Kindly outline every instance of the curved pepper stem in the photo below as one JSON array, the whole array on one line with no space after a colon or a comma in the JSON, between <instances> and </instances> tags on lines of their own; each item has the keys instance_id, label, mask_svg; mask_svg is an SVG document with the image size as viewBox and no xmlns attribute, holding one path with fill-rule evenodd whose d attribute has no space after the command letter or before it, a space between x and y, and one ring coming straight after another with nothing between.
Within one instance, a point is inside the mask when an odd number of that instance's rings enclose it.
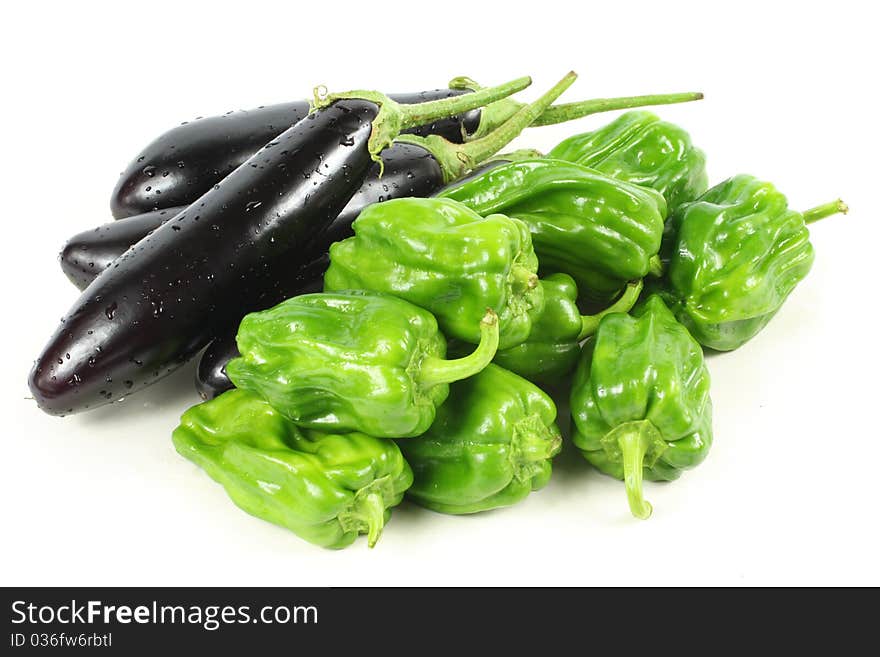
<instances>
[{"instance_id":1,"label":"curved pepper stem","mask_svg":"<svg viewBox=\"0 0 880 657\"><path fill-rule=\"evenodd\" d=\"M368 547L373 548L376 544L380 537L384 526L384 521L385 509L383 497L377 493L371 493L364 499L363 510L367 527Z\"/></svg>"},{"instance_id":2,"label":"curved pepper stem","mask_svg":"<svg viewBox=\"0 0 880 657\"><path fill-rule=\"evenodd\" d=\"M703 99L703 92L682 92L674 93L591 99L583 101L553 105L532 123L534 127L558 124L597 113L624 109L689 102ZM510 118L521 108L522 104L508 97L485 107L482 111L478 129L473 135L464 137L475 139L479 138L490 132ZM450 81L449 87L453 89L477 91L483 87L470 78L461 76Z\"/></svg>"},{"instance_id":3,"label":"curved pepper stem","mask_svg":"<svg viewBox=\"0 0 880 657\"><path fill-rule=\"evenodd\" d=\"M349 509L339 514L338 519L344 531L348 532L367 533L368 547L373 548L380 537L384 527L386 510L383 490L389 485L390 477L386 476L374 481L357 492L353 503Z\"/></svg>"},{"instance_id":4,"label":"curved pepper stem","mask_svg":"<svg viewBox=\"0 0 880 657\"><path fill-rule=\"evenodd\" d=\"M809 224L822 219L839 213L846 214L849 210L847 204L840 199L835 200L815 207L805 211L802 214L805 224Z\"/></svg>"},{"instance_id":5,"label":"curved pepper stem","mask_svg":"<svg viewBox=\"0 0 880 657\"><path fill-rule=\"evenodd\" d=\"M593 315L582 316L582 329L577 339L579 341L595 333L601 320L607 315L614 313L625 313L632 309L639 297L643 288L643 281L639 280L628 284L624 292L618 300L613 304L600 312Z\"/></svg>"},{"instance_id":6,"label":"curved pepper stem","mask_svg":"<svg viewBox=\"0 0 880 657\"><path fill-rule=\"evenodd\" d=\"M652 506L643 498L643 467L651 467L667 447L656 427L648 419L623 423L606 434L602 439L603 447L612 459L621 462L623 469L623 477L630 509L634 516L641 519L648 519L652 513Z\"/></svg>"},{"instance_id":7,"label":"curved pepper stem","mask_svg":"<svg viewBox=\"0 0 880 657\"><path fill-rule=\"evenodd\" d=\"M371 134L369 140L369 151L373 160L381 162L380 153L391 144L401 131L485 106L526 88L531 84L531 77L523 77L492 88L482 89L472 94L467 94L415 104L399 104L380 92L365 90L357 90L340 93L329 93L324 86L315 87L312 111L325 107L338 100L351 99L359 99L372 102L379 106L379 113L373 121Z\"/></svg>"},{"instance_id":8,"label":"curved pepper stem","mask_svg":"<svg viewBox=\"0 0 880 657\"><path fill-rule=\"evenodd\" d=\"M635 517L642 519L648 519L652 513L652 505L644 499L642 490L643 480L643 466L644 458L647 447L641 433L628 432L618 438L622 454L622 459L624 474L624 481L630 510Z\"/></svg>"},{"instance_id":9,"label":"curved pepper stem","mask_svg":"<svg viewBox=\"0 0 880 657\"><path fill-rule=\"evenodd\" d=\"M434 134L424 137L413 135L403 135L397 138L398 142L411 143L423 147L435 157L443 173L445 183L451 182L463 176L481 162L495 154L516 138L523 130L534 122L578 77L574 72L569 72L556 85L530 105L517 104L518 109L500 125L490 132L477 139L461 144L455 144ZM471 94L465 94L456 98L466 97Z\"/></svg>"},{"instance_id":10,"label":"curved pepper stem","mask_svg":"<svg viewBox=\"0 0 880 657\"><path fill-rule=\"evenodd\" d=\"M469 377L483 370L493 359L497 350L499 342L499 333L498 318L494 310L488 309L480 324L480 342L472 353L462 358L447 360L431 356L426 357L422 360L421 365L417 378L420 385L426 389L440 384L449 383Z\"/></svg>"}]
</instances>

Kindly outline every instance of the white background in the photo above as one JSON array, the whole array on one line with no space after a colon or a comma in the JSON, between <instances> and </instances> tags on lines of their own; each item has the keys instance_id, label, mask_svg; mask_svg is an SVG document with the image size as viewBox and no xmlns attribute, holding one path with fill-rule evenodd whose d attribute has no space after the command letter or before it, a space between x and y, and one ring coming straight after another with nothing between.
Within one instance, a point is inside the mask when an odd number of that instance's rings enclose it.
<instances>
[{"instance_id":1,"label":"white background","mask_svg":"<svg viewBox=\"0 0 880 657\"><path fill-rule=\"evenodd\" d=\"M801 3L541 3L285 2L151 2L147 3L17 3L5 6L2 24L3 97L1 178L3 191L2 440L0 583L30 585L691 584L880 584L878 552L878 374L877 273L880 250L878 223L877 23L860 2ZM468 75L488 84L531 73L536 83L522 98L533 98L573 67L582 76L565 99L702 89L705 102L658 109L660 116L682 124L708 155L712 181L746 171L774 182L799 209L842 196L853 208L849 216L830 218L811 229L817 256L813 271L766 330L737 352L711 358L716 442L707 462L670 485L645 485L656 512L647 523L630 518L621 483L593 472L570 448L561 456L550 485L514 508L472 517L447 517L406 504L397 510L374 551L362 541L341 552L322 550L238 510L205 474L175 454L169 438L181 412L196 400L191 367L118 405L63 419L46 416L27 398L26 375L35 356L77 294L59 270L55 256L68 235L110 220L108 198L118 172L153 136L185 119L306 96L314 85L407 91L442 86L453 75ZM516 145L547 149L568 134L594 129L611 116L528 132Z\"/></svg>"}]
</instances>

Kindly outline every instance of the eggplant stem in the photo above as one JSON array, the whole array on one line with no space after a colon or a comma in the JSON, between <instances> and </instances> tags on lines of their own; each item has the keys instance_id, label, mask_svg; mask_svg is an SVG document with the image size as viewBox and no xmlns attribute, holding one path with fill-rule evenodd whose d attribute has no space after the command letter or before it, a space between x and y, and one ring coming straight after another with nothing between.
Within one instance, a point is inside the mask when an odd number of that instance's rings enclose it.
<instances>
[{"instance_id":1,"label":"eggplant stem","mask_svg":"<svg viewBox=\"0 0 880 657\"><path fill-rule=\"evenodd\" d=\"M494 87L482 89L472 94L467 94L415 104L398 105L401 115L402 130L424 125L438 119L484 107L501 100L530 86L532 81L530 77L525 76Z\"/></svg>"},{"instance_id":2,"label":"eggplant stem","mask_svg":"<svg viewBox=\"0 0 880 657\"><path fill-rule=\"evenodd\" d=\"M483 370L493 359L497 350L499 342L499 325L498 318L493 310L488 309L480 324L480 342L472 353L461 358L449 360L427 355L421 362L417 378L419 385L425 390L441 384L449 383L469 377Z\"/></svg>"},{"instance_id":3,"label":"eggplant stem","mask_svg":"<svg viewBox=\"0 0 880 657\"><path fill-rule=\"evenodd\" d=\"M701 92L678 92L672 93L590 99L582 101L553 105L531 123L532 127L554 125L602 112L651 106L674 104L701 100L705 95ZM478 129L471 135L462 135L467 139L478 139L492 131L499 125L505 122L521 108L522 104L510 98L505 98L485 107L482 112ZM461 76L451 80L448 85L450 89L477 91L483 87L469 77Z\"/></svg>"},{"instance_id":4,"label":"eggplant stem","mask_svg":"<svg viewBox=\"0 0 880 657\"><path fill-rule=\"evenodd\" d=\"M600 98L551 106L532 125L536 127L558 124L598 113L617 110L689 102L700 100L704 98L704 94L700 92L683 92L679 93L644 95L626 97Z\"/></svg>"},{"instance_id":5,"label":"eggplant stem","mask_svg":"<svg viewBox=\"0 0 880 657\"><path fill-rule=\"evenodd\" d=\"M339 93L327 93L326 86L320 85L314 88L311 111L319 110L341 100L363 100L376 104L379 108L379 112L373 120L368 145L369 152L372 159L380 164L380 178L384 168L380 155L383 150L390 146L403 130L479 108L502 99L531 85L531 77L523 77L497 86L480 90L472 94L466 94L415 104L399 104L380 92L369 90L357 90Z\"/></svg>"},{"instance_id":6,"label":"eggplant stem","mask_svg":"<svg viewBox=\"0 0 880 657\"><path fill-rule=\"evenodd\" d=\"M403 135L397 138L398 142L417 144L429 151L439 163L446 184L463 176L481 162L495 154L507 145L546 110L578 77L574 72L570 72L532 104L522 106L501 125L482 137L462 144L456 144L436 135L424 137L412 135Z\"/></svg>"}]
</instances>

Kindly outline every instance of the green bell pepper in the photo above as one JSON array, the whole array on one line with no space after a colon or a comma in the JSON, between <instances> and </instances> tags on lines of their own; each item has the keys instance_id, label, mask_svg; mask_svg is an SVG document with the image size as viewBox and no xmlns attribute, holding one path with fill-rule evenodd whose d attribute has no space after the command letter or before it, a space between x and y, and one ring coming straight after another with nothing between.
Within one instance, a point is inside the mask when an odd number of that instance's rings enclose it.
<instances>
[{"instance_id":1,"label":"green bell pepper","mask_svg":"<svg viewBox=\"0 0 880 657\"><path fill-rule=\"evenodd\" d=\"M432 510L453 514L467 514L511 505L525 498L529 493L546 485L551 475L551 459L561 449L561 434L555 423L556 409L551 399L542 391L524 379L495 365L490 365L476 375L452 385L449 398L439 409L434 423L423 436L398 442L414 473L414 483L407 493L413 501Z\"/></svg>"},{"instance_id":2,"label":"green bell pepper","mask_svg":"<svg viewBox=\"0 0 880 657\"><path fill-rule=\"evenodd\" d=\"M676 125L661 120L655 115L646 111L631 111L622 115L612 122L596 131L573 136L563 141L550 151L549 157L578 163L597 170L614 178L655 189L665 197L670 213L683 202L693 200L708 189L705 154L693 146L689 134Z\"/></svg>"},{"instance_id":3,"label":"green bell pepper","mask_svg":"<svg viewBox=\"0 0 880 657\"><path fill-rule=\"evenodd\" d=\"M658 254L661 244L666 207L664 198L657 191L614 179L578 164L551 159L535 159L510 162L493 168L445 189L440 195L460 202L482 215L500 212L524 221L532 234L532 240L543 274L561 272L573 276L582 295L587 301L604 304L620 294L629 281L641 279L649 273L660 274L661 266Z\"/></svg>"},{"instance_id":4,"label":"green bell pepper","mask_svg":"<svg viewBox=\"0 0 880 657\"><path fill-rule=\"evenodd\" d=\"M529 337L526 342L497 352L493 362L531 381L543 383L557 382L574 369L580 354L580 341L593 334L597 328L602 317L615 312L628 312L637 301L642 289L642 281L631 283L620 298L613 305L594 315L581 315L577 305L578 290L575 281L566 274L553 274L541 280L545 297L544 310L534 323Z\"/></svg>"},{"instance_id":5,"label":"green bell pepper","mask_svg":"<svg viewBox=\"0 0 880 657\"><path fill-rule=\"evenodd\" d=\"M738 175L715 186L693 202L682 206L668 221L662 254L668 262L667 274L662 283L663 295L677 317L703 346L722 351L733 350L752 338L770 321L799 282L808 274L815 257L806 224L848 209L840 200L800 213L789 209L786 198L772 185L747 175Z\"/></svg>"},{"instance_id":6,"label":"green bell pepper","mask_svg":"<svg viewBox=\"0 0 880 657\"><path fill-rule=\"evenodd\" d=\"M328 548L341 548L353 543L359 534L367 534L369 547L374 546L391 514L390 508L400 503L405 490L412 484L412 471L394 442L357 433L331 434L299 428L259 397L242 390L231 390L216 398L194 406L185 412L173 434L173 443L180 454L204 469L212 478L223 486L232 500L248 513L288 529L307 541Z\"/></svg>"},{"instance_id":7,"label":"green bell pepper","mask_svg":"<svg viewBox=\"0 0 880 657\"><path fill-rule=\"evenodd\" d=\"M630 315L612 314L603 318L594 337L585 344L573 383L570 402L575 428L573 441L587 460L601 471L624 481L632 514L640 518L649 518L652 508L642 495L642 478L670 481L679 477L683 469L694 467L704 459L712 442L710 382L701 347L675 318L658 295L652 295Z\"/></svg>"},{"instance_id":8,"label":"green bell pepper","mask_svg":"<svg viewBox=\"0 0 880 657\"><path fill-rule=\"evenodd\" d=\"M532 320L543 308L543 293L536 274L538 264L527 228L519 221L500 215L482 217L459 203L446 199L402 198L368 206L353 223L355 236L333 244L330 250L330 265L325 275L325 291L364 289L388 293L407 300L433 313L445 335L471 343L480 341L480 322L488 306L499 315L500 345L509 347L528 338Z\"/></svg>"},{"instance_id":9,"label":"green bell pepper","mask_svg":"<svg viewBox=\"0 0 880 657\"><path fill-rule=\"evenodd\" d=\"M379 293L352 291L337 294L310 294L293 297L270 309L245 316L236 337L241 357L232 360L225 366L230 379L237 387L256 393L298 425L318 429L361 432L383 438L409 437L422 434L434 420L435 408L448 396L448 383L476 374L492 360L498 345L497 315L489 309L480 324L481 342L471 354L456 360L444 360L447 344L432 314L402 299Z\"/></svg>"}]
</instances>

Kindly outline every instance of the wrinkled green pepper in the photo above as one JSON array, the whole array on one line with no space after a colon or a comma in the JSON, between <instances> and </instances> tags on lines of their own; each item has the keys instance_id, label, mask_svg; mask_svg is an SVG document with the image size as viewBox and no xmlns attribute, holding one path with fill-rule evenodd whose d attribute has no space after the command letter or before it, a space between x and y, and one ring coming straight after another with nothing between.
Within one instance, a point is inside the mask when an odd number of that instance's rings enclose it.
<instances>
[{"instance_id":1,"label":"wrinkled green pepper","mask_svg":"<svg viewBox=\"0 0 880 657\"><path fill-rule=\"evenodd\" d=\"M488 306L498 314L501 346L509 346L524 341L530 332L532 319L543 308L543 293L536 274L538 265L527 228L519 221L500 215L482 217L464 206L448 199L402 198L367 207L353 224L355 236L334 244L330 250L331 263L325 275L325 291L364 289L394 294L432 312L445 335L471 343L480 341L480 322Z\"/></svg>"},{"instance_id":2,"label":"wrinkled green pepper","mask_svg":"<svg viewBox=\"0 0 880 657\"><path fill-rule=\"evenodd\" d=\"M531 381L540 382L557 382L574 369L580 354L580 341L594 333L602 317L611 313L629 311L637 300L642 289L642 281L628 285L623 294L613 305L594 315L581 315L577 305L578 290L575 281L566 274L553 274L541 280L545 297L545 308L533 325L531 333L527 341L513 347L498 351L494 359L495 363Z\"/></svg>"},{"instance_id":3,"label":"wrinkled green pepper","mask_svg":"<svg viewBox=\"0 0 880 657\"><path fill-rule=\"evenodd\" d=\"M235 503L248 513L288 529L307 541L328 548L342 548L352 543L361 534L367 534L369 547L374 546L391 514L390 508L398 504L412 481L412 473L395 442L358 433L330 434L298 427L260 398L244 390L231 390L216 398L186 410L173 434L173 443L180 454L201 467L224 488Z\"/></svg>"},{"instance_id":4,"label":"wrinkled green pepper","mask_svg":"<svg viewBox=\"0 0 880 657\"><path fill-rule=\"evenodd\" d=\"M658 295L652 295L630 315L612 314L603 318L594 337L585 344L573 383L570 402L575 428L573 441L587 460L601 471L624 481L631 511L637 518L648 518L653 510L642 494L642 478L670 481L679 477L682 470L696 466L705 458L712 441L710 383L701 347L675 318Z\"/></svg>"},{"instance_id":5,"label":"wrinkled green pepper","mask_svg":"<svg viewBox=\"0 0 880 657\"><path fill-rule=\"evenodd\" d=\"M630 111L596 131L573 136L563 141L550 151L549 157L578 163L597 170L614 178L655 189L665 197L670 213L682 203L693 200L708 189L705 154L693 145L687 132L675 125L661 120L655 115L646 111Z\"/></svg>"},{"instance_id":6,"label":"wrinkled green pepper","mask_svg":"<svg viewBox=\"0 0 880 657\"><path fill-rule=\"evenodd\" d=\"M839 200L802 213L789 209L786 198L772 185L747 175L738 175L715 186L693 202L682 206L669 220L664 239L663 254L668 263L667 273L662 284L664 297L677 317L703 346L722 351L735 349L753 337L770 321L799 282L808 274L815 257L806 224L847 209Z\"/></svg>"},{"instance_id":7,"label":"wrinkled green pepper","mask_svg":"<svg viewBox=\"0 0 880 657\"><path fill-rule=\"evenodd\" d=\"M618 180L574 163L550 159L534 159L511 162L494 168L445 189L441 196L459 201L482 215L500 212L523 221L529 227L542 274L561 272L573 277L583 298L590 302L605 303L619 295L629 281L640 279L651 273L660 274L661 265L658 255L662 238L666 207L664 198L656 191Z\"/></svg>"},{"instance_id":8,"label":"wrinkled green pepper","mask_svg":"<svg viewBox=\"0 0 880 657\"><path fill-rule=\"evenodd\" d=\"M243 317L236 339L241 357L232 360L225 366L230 379L237 387L256 393L297 424L311 428L338 431L357 431L383 438L411 437L423 433L433 422L436 407L448 396L448 383L476 374L492 360L498 343L498 317L489 309L480 324L481 342L471 354L456 360L444 360L447 344L432 314L402 299L379 293L351 291L333 294L310 294L293 297L270 309Z\"/></svg>"},{"instance_id":9,"label":"wrinkled green pepper","mask_svg":"<svg viewBox=\"0 0 880 657\"><path fill-rule=\"evenodd\" d=\"M556 410L554 403L545 393L524 379L496 365L489 365L476 376L452 384L449 398L439 409L434 423L423 436L398 442L414 473L414 482L407 495L419 504L436 511L453 514L468 514L512 505L547 484L551 474L551 459L561 449L561 434L555 422Z\"/></svg>"}]
</instances>

